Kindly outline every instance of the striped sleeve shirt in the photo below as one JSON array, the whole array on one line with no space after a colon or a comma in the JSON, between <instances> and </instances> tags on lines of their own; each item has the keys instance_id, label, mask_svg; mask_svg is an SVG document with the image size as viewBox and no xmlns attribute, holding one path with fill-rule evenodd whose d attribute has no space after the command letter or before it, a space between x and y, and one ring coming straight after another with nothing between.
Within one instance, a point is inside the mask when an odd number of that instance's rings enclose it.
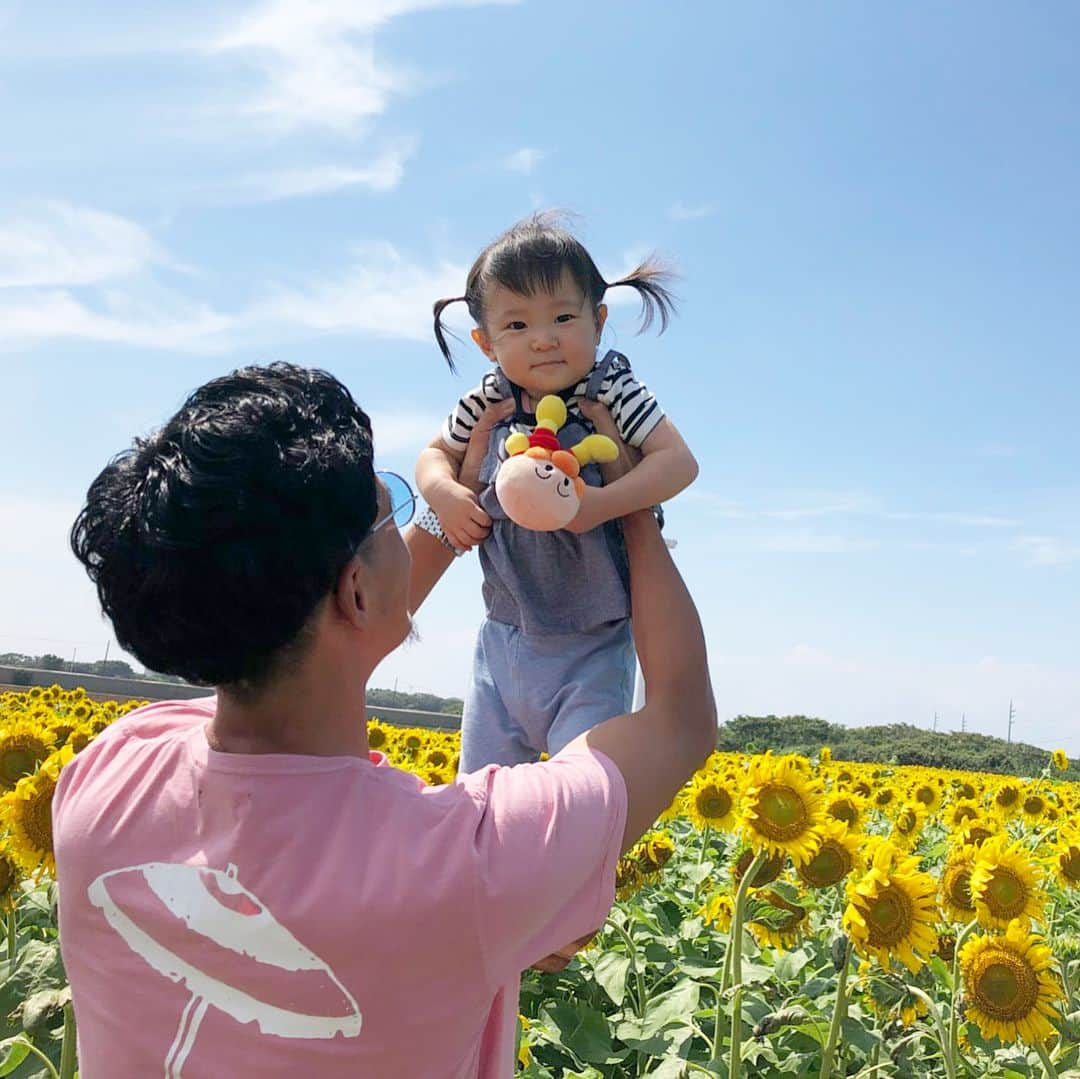
<instances>
[{"instance_id":1,"label":"striped sleeve shirt","mask_svg":"<svg viewBox=\"0 0 1080 1079\"><path fill-rule=\"evenodd\" d=\"M597 399L608 407L621 438L629 445L639 449L664 417L664 412L653 394L635 377L626 358L619 354L612 360L600 383ZM481 383L463 396L445 421L442 432L444 444L455 452L464 453L472 430L483 411L507 397L506 379L494 370L487 373ZM589 380L588 376L575 385L566 403L572 410L586 395Z\"/></svg>"}]
</instances>

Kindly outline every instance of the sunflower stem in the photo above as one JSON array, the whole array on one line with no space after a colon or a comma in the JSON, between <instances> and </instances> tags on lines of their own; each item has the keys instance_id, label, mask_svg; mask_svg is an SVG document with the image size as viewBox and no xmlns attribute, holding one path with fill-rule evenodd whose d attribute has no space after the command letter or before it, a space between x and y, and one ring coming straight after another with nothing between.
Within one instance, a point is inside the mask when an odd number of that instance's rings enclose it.
<instances>
[{"instance_id":1,"label":"sunflower stem","mask_svg":"<svg viewBox=\"0 0 1080 1079\"><path fill-rule=\"evenodd\" d=\"M742 982L742 946L744 913L747 896L753 879L767 858L767 852L763 849L758 851L739 884L734 906L729 949L732 957L731 968L732 984L738 989Z\"/></svg>"},{"instance_id":2,"label":"sunflower stem","mask_svg":"<svg viewBox=\"0 0 1080 1079\"><path fill-rule=\"evenodd\" d=\"M702 831L701 843L699 848L697 860L698 865L702 864L711 837L711 831L710 826L706 823Z\"/></svg>"},{"instance_id":3,"label":"sunflower stem","mask_svg":"<svg viewBox=\"0 0 1080 1079\"><path fill-rule=\"evenodd\" d=\"M970 934L978 925L977 920L972 920L964 928L956 938L952 965L952 982L949 1007L949 1033L947 1053L954 1075L961 1055L959 1048L959 1019L957 1007L959 999L959 960L961 948Z\"/></svg>"},{"instance_id":4,"label":"sunflower stem","mask_svg":"<svg viewBox=\"0 0 1080 1079\"><path fill-rule=\"evenodd\" d=\"M8 910L6 921L7 951L7 958L10 966L13 967L16 958L17 918L14 905Z\"/></svg>"},{"instance_id":5,"label":"sunflower stem","mask_svg":"<svg viewBox=\"0 0 1080 1079\"><path fill-rule=\"evenodd\" d=\"M1045 1071L1046 1079L1057 1079L1058 1074L1042 1042L1037 1039L1034 1046Z\"/></svg>"},{"instance_id":6,"label":"sunflower stem","mask_svg":"<svg viewBox=\"0 0 1080 1079\"><path fill-rule=\"evenodd\" d=\"M846 1011L846 988L852 950L851 940L847 941L845 948L843 964L839 972L836 999L827 1041L823 1054L819 1075L819 1079L828 1079L831 1074L834 1055L843 1018Z\"/></svg>"},{"instance_id":7,"label":"sunflower stem","mask_svg":"<svg viewBox=\"0 0 1080 1079\"><path fill-rule=\"evenodd\" d=\"M609 922L625 944L635 981L636 995L635 1006L638 1018L643 1020L645 1013L647 998L643 974L639 969L636 958L636 946L630 934L613 919Z\"/></svg>"},{"instance_id":8,"label":"sunflower stem","mask_svg":"<svg viewBox=\"0 0 1080 1079\"><path fill-rule=\"evenodd\" d=\"M733 996L730 1047L729 1079L740 1079L741 1071L741 1039L742 1035L741 1018L742 994L744 988L740 985L736 985Z\"/></svg>"},{"instance_id":9,"label":"sunflower stem","mask_svg":"<svg viewBox=\"0 0 1080 1079\"><path fill-rule=\"evenodd\" d=\"M59 1079L73 1079L76 1072L77 1061L76 1046L76 1028L74 1010L70 1001L64 1006L64 1015L63 1038L61 1053L59 1073Z\"/></svg>"},{"instance_id":10,"label":"sunflower stem","mask_svg":"<svg viewBox=\"0 0 1080 1079\"><path fill-rule=\"evenodd\" d=\"M910 984L906 984L905 988L913 996L920 1000L926 1006L928 1014L932 1017L937 1034L937 1040L942 1053L947 1079L956 1079L956 1070L948 1049L948 1037L942 1021L941 1013L935 1002L922 990Z\"/></svg>"}]
</instances>

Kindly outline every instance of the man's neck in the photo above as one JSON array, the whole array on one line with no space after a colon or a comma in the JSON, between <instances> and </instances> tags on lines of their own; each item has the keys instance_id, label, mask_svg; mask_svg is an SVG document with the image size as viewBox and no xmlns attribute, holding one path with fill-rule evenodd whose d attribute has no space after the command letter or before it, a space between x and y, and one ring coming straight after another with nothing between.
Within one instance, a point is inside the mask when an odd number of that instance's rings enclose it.
<instances>
[{"instance_id":1,"label":"man's neck","mask_svg":"<svg viewBox=\"0 0 1080 1079\"><path fill-rule=\"evenodd\" d=\"M216 716L205 728L210 748L223 753L368 757L365 696L367 676L362 671L342 672L321 671L308 664L303 669L273 683L256 696L239 695L224 688L218 688Z\"/></svg>"}]
</instances>

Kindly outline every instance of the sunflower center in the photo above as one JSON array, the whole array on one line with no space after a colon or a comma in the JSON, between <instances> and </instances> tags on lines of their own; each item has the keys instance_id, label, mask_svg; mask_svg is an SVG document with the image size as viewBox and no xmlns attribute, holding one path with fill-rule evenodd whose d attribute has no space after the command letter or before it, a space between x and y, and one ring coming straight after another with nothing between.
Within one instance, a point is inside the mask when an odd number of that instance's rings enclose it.
<instances>
[{"instance_id":1,"label":"sunflower center","mask_svg":"<svg viewBox=\"0 0 1080 1079\"><path fill-rule=\"evenodd\" d=\"M981 958L972 982L974 998L981 1009L996 1019L1013 1021L1024 1019L1036 1005L1038 994L1038 982L1034 970L1018 956L1004 950L994 949Z\"/></svg>"},{"instance_id":2,"label":"sunflower center","mask_svg":"<svg viewBox=\"0 0 1080 1079\"><path fill-rule=\"evenodd\" d=\"M996 866L983 893L983 900L993 915L1000 918L1011 919L1018 916L1023 912L1027 897L1027 891L1023 881L1014 873L1002 866Z\"/></svg>"},{"instance_id":3,"label":"sunflower center","mask_svg":"<svg viewBox=\"0 0 1080 1079\"><path fill-rule=\"evenodd\" d=\"M37 764L48 756L48 749L43 743L34 739L27 739L14 743L10 743L0 751L0 787L13 788L21 777L32 774Z\"/></svg>"},{"instance_id":4,"label":"sunflower center","mask_svg":"<svg viewBox=\"0 0 1080 1079\"><path fill-rule=\"evenodd\" d=\"M800 875L812 886L820 888L827 887L837 883L846 877L853 867L852 857L843 845L832 839L826 839L814 858L801 868Z\"/></svg>"},{"instance_id":5,"label":"sunflower center","mask_svg":"<svg viewBox=\"0 0 1080 1079\"><path fill-rule=\"evenodd\" d=\"M757 801L757 812L756 829L773 841L789 841L803 834L810 827L805 803L796 790L786 784L768 783L760 790Z\"/></svg>"},{"instance_id":6,"label":"sunflower center","mask_svg":"<svg viewBox=\"0 0 1080 1079\"><path fill-rule=\"evenodd\" d=\"M1059 864L1062 875L1072 882L1080 882L1080 850L1074 847L1070 847L1066 852L1062 853L1059 857Z\"/></svg>"},{"instance_id":7,"label":"sunflower center","mask_svg":"<svg viewBox=\"0 0 1080 1079\"><path fill-rule=\"evenodd\" d=\"M1044 803L1041 797L1036 795L1027 797L1023 804L1023 811L1029 815L1038 815L1042 813L1044 808Z\"/></svg>"},{"instance_id":8,"label":"sunflower center","mask_svg":"<svg viewBox=\"0 0 1080 1079\"><path fill-rule=\"evenodd\" d=\"M695 799L695 805L701 816L707 819L721 819L731 810L733 803L730 794L724 789L713 784L707 784L700 789Z\"/></svg>"},{"instance_id":9,"label":"sunflower center","mask_svg":"<svg viewBox=\"0 0 1080 1079\"><path fill-rule=\"evenodd\" d=\"M777 879L783 870L786 863L786 857L782 855L773 855L766 858L751 880L750 885L755 888L759 888ZM740 856L735 866L734 875L736 882L740 882L748 870L755 857L754 851L746 850Z\"/></svg>"},{"instance_id":10,"label":"sunflower center","mask_svg":"<svg viewBox=\"0 0 1080 1079\"><path fill-rule=\"evenodd\" d=\"M19 814L23 830L30 845L42 852L51 853L53 848L53 838L51 805L55 783L45 783L20 807Z\"/></svg>"},{"instance_id":11,"label":"sunflower center","mask_svg":"<svg viewBox=\"0 0 1080 1079\"><path fill-rule=\"evenodd\" d=\"M921 786L916 793L916 800L921 803L928 806L932 806L934 801L934 793L932 789L926 786Z\"/></svg>"},{"instance_id":12,"label":"sunflower center","mask_svg":"<svg viewBox=\"0 0 1080 1079\"><path fill-rule=\"evenodd\" d=\"M858 818L858 812L854 805L850 800L846 799L840 799L832 803L829 808L829 814L834 818L850 825L855 823Z\"/></svg>"},{"instance_id":13,"label":"sunflower center","mask_svg":"<svg viewBox=\"0 0 1080 1079\"><path fill-rule=\"evenodd\" d=\"M1007 787L999 790L996 796L996 801L1000 806L1007 807L1014 805L1018 801L1019 793L1017 788Z\"/></svg>"},{"instance_id":14,"label":"sunflower center","mask_svg":"<svg viewBox=\"0 0 1080 1079\"><path fill-rule=\"evenodd\" d=\"M971 866L956 866L948 873L946 886L949 899L953 905L962 910L971 912L975 910L970 888Z\"/></svg>"},{"instance_id":15,"label":"sunflower center","mask_svg":"<svg viewBox=\"0 0 1080 1079\"><path fill-rule=\"evenodd\" d=\"M911 930L913 923L913 908L910 897L901 889L894 884L890 884L871 900L867 910L866 919L869 930L869 943L870 947L888 948L904 937Z\"/></svg>"}]
</instances>

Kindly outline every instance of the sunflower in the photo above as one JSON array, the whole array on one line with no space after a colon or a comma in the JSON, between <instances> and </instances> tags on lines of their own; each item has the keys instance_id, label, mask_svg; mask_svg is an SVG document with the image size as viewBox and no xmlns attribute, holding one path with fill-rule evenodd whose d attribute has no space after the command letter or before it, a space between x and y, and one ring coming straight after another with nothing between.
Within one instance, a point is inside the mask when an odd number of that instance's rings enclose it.
<instances>
[{"instance_id":1,"label":"sunflower","mask_svg":"<svg viewBox=\"0 0 1080 1079\"><path fill-rule=\"evenodd\" d=\"M1049 806L1046 798L1035 789L1026 791L1021 802L1021 813L1024 820L1031 825L1039 823L1045 816Z\"/></svg>"},{"instance_id":2,"label":"sunflower","mask_svg":"<svg viewBox=\"0 0 1080 1079\"><path fill-rule=\"evenodd\" d=\"M809 887L817 889L831 887L847 877L849 873L861 863L858 838L838 820L826 820L820 827L821 843L816 854L808 861L795 867L799 878Z\"/></svg>"},{"instance_id":3,"label":"sunflower","mask_svg":"<svg viewBox=\"0 0 1080 1079\"><path fill-rule=\"evenodd\" d=\"M1060 882L1068 888L1074 888L1080 885L1080 834L1073 832L1059 834L1057 842L1053 848L1052 863L1055 872Z\"/></svg>"},{"instance_id":4,"label":"sunflower","mask_svg":"<svg viewBox=\"0 0 1080 1079\"><path fill-rule=\"evenodd\" d=\"M978 819L968 822L957 832L956 841L958 845L979 847L997 833L997 829L984 819Z\"/></svg>"},{"instance_id":5,"label":"sunflower","mask_svg":"<svg viewBox=\"0 0 1080 1079\"><path fill-rule=\"evenodd\" d=\"M0 734L0 790L13 790L20 779L33 773L37 766L48 757L53 747L53 740L49 730L25 720L15 720L6 724Z\"/></svg>"},{"instance_id":6,"label":"sunflower","mask_svg":"<svg viewBox=\"0 0 1080 1079\"><path fill-rule=\"evenodd\" d=\"M1036 866L1030 854L1023 845L1002 834L987 840L979 849L970 881L970 889L980 924L989 928L1006 929L1013 920L1019 920L1025 927L1030 920L1041 918L1046 896L1039 886Z\"/></svg>"},{"instance_id":7,"label":"sunflower","mask_svg":"<svg viewBox=\"0 0 1080 1079\"><path fill-rule=\"evenodd\" d=\"M1061 748L1053 750L1051 756L1051 760L1054 767L1059 771L1065 772L1069 766L1069 759L1065 751Z\"/></svg>"},{"instance_id":8,"label":"sunflower","mask_svg":"<svg viewBox=\"0 0 1080 1079\"><path fill-rule=\"evenodd\" d=\"M711 771L696 773L686 794L686 813L692 823L699 829L708 828L727 830L735 824L738 787L734 778Z\"/></svg>"},{"instance_id":9,"label":"sunflower","mask_svg":"<svg viewBox=\"0 0 1080 1079\"><path fill-rule=\"evenodd\" d=\"M367 728L369 749L382 751L385 748L388 740L388 733L386 728L382 722L376 718L374 718L368 722Z\"/></svg>"},{"instance_id":10,"label":"sunflower","mask_svg":"<svg viewBox=\"0 0 1080 1079\"><path fill-rule=\"evenodd\" d=\"M51 811L53 794L61 769L72 757L71 749L65 748L51 754L34 774L20 779L15 788L0 799L0 809L10 831L11 856L26 876L35 874L42 865L55 876Z\"/></svg>"},{"instance_id":11,"label":"sunflower","mask_svg":"<svg viewBox=\"0 0 1080 1079\"><path fill-rule=\"evenodd\" d=\"M1030 934L1020 923L1012 923L1004 935L974 935L963 945L960 955L967 1018L977 1024L984 1039L995 1037L1006 1043L1019 1039L1029 1044L1042 1043L1055 1032L1052 1022L1058 1015L1055 1003L1063 994L1052 971L1054 956L1039 936Z\"/></svg>"},{"instance_id":12,"label":"sunflower","mask_svg":"<svg viewBox=\"0 0 1080 1079\"><path fill-rule=\"evenodd\" d=\"M860 829L864 803L859 797L851 793L841 791L832 795L826 802L825 809L825 817L834 819L844 824L851 830L856 830Z\"/></svg>"},{"instance_id":13,"label":"sunflower","mask_svg":"<svg viewBox=\"0 0 1080 1079\"><path fill-rule=\"evenodd\" d=\"M1021 801L1022 793L1020 785L1014 782L1006 781L999 785L993 796L993 809L1002 816L1010 816L1019 810Z\"/></svg>"},{"instance_id":14,"label":"sunflower","mask_svg":"<svg viewBox=\"0 0 1080 1079\"><path fill-rule=\"evenodd\" d=\"M930 875L918 871L918 860L884 841L875 848L872 865L859 881L849 881L847 888L848 905L843 916L843 925L859 953L875 957L887 970L892 957L899 958L912 973L918 972L936 947L935 881Z\"/></svg>"},{"instance_id":15,"label":"sunflower","mask_svg":"<svg viewBox=\"0 0 1080 1079\"><path fill-rule=\"evenodd\" d=\"M13 859L9 842L5 841L0 844L0 910L7 912L13 911L19 892L18 886L22 876L19 866Z\"/></svg>"},{"instance_id":16,"label":"sunflower","mask_svg":"<svg viewBox=\"0 0 1080 1079\"><path fill-rule=\"evenodd\" d=\"M779 951L785 951L793 947L806 933L809 923L809 912L805 907L789 901L776 890L758 891L756 899L768 907L748 916L747 925L761 947L767 945Z\"/></svg>"},{"instance_id":17,"label":"sunflower","mask_svg":"<svg viewBox=\"0 0 1080 1079\"><path fill-rule=\"evenodd\" d=\"M717 892L710 897L697 913L705 922L713 927L718 933L727 934L730 930L734 909L734 900L731 895L721 892Z\"/></svg>"},{"instance_id":18,"label":"sunflower","mask_svg":"<svg viewBox=\"0 0 1080 1079\"><path fill-rule=\"evenodd\" d=\"M750 882L749 887L760 888L776 880L782 874L787 862L786 855L769 855L758 868ZM732 865L732 875L733 885L737 887L755 859L755 851L747 846Z\"/></svg>"},{"instance_id":19,"label":"sunflower","mask_svg":"<svg viewBox=\"0 0 1080 1079\"><path fill-rule=\"evenodd\" d=\"M921 802L909 801L903 805L894 818L892 831L889 838L895 844L906 849L913 847L918 840L925 822L927 813L925 806Z\"/></svg>"},{"instance_id":20,"label":"sunflower","mask_svg":"<svg viewBox=\"0 0 1080 1079\"><path fill-rule=\"evenodd\" d=\"M950 804L944 816L945 822L950 829L959 829L965 826L968 822L978 820L981 814L979 806L974 800L962 798Z\"/></svg>"},{"instance_id":21,"label":"sunflower","mask_svg":"<svg viewBox=\"0 0 1080 1079\"><path fill-rule=\"evenodd\" d=\"M874 805L880 809L885 809L896 800L897 794L892 786L887 785L880 788L874 793L873 798Z\"/></svg>"},{"instance_id":22,"label":"sunflower","mask_svg":"<svg viewBox=\"0 0 1080 1079\"><path fill-rule=\"evenodd\" d=\"M674 854L675 845L670 836L662 832L652 832L643 837L635 846L632 853L636 858L643 877L649 881L654 882L658 879L660 872Z\"/></svg>"},{"instance_id":23,"label":"sunflower","mask_svg":"<svg viewBox=\"0 0 1080 1079\"><path fill-rule=\"evenodd\" d=\"M644 879L636 859L625 855L617 862L616 873L615 890L617 899L626 900L635 894L645 884Z\"/></svg>"},{"instance_id":24,"label":"sunflower","mask_svg":"<svg viewBox=\"0 0 1080 1079\"><path fill-rule=\"evenodd\" d=\"M925 779L914 782L909 791L909 800L920 805L925 812L933 812L940 806L942 799L942 792L936 783L929 779Z\"/></svg>"},{"instance_id":25,"label":"sunflower","mask_svg":"<svg viewBox=\"0 0 1080 1079\"><path fill-rule=\"evenodd\" d=\"M960 847L953 852L942 870L940 890L941 909L950 920L965 924L974 919L976 912L974 901L971 894L971 876L978 853L975 847Z\"/></svg>"},{"instance_id":26,"label":"sunflower","mask_svg":"<svg viewBox=\"0 0 1080 1079\"><path fill-rule=\"evenodd\" d=\"M819 764L829 764L832 760L832 749L828 746L822 746L819 752Z\"/></svg>"},{"instance_id":27,"label":"sunflower","mask_svg":"<svg viewBox=\"0 0 1080 1079\"><path fill-rule=\"evenodd\" d=\"M819 842L815 829L823 818L824 798L819 780L802 772L790 757L776 757L767 754L752 759L747 777L742 806L742 831L751 845L777 855L790 855L796 863L804 862L815 853Z\"/></svg>"}]
</instances>

